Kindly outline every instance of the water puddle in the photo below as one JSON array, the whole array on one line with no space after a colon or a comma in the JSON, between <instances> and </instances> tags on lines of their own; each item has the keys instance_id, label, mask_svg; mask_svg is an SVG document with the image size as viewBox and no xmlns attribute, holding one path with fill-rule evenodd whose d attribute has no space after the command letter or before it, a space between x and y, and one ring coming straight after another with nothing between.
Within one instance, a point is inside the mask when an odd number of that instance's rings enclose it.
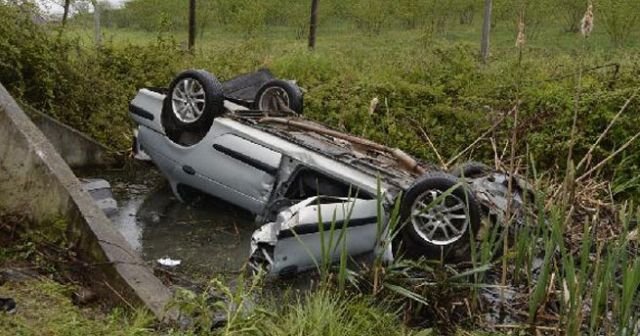
<instances>
[{"instance_id":1,"label":"water puddle","mask_svg":"<svg viewBox=\"0 0 640 336\"><path fill-rule=\"evenodd\" d=\"M215 276L230 276L237 273L244 265L249 255L250 238L256 227L253 216L245 211L221 200L210 197L204 197L193 204L183 204L175 198L163 177L156 170L147 168L133 171L85 171L77 172L78 176L105 179L111 184L113 194L118 204L118 211L109 216L113 223L133 248L139 252L145 260L156 266L159 258L168 258L181 261L180 265L170 270L184 275L191 279L205 279Z\"/></svg>"}]
</instances>

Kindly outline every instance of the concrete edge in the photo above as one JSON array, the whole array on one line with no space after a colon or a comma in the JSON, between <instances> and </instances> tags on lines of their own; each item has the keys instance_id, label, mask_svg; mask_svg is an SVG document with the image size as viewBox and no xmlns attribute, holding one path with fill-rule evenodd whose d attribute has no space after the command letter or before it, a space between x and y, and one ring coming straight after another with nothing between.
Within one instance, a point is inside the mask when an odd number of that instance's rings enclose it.
<instances>
[{"instance_id":1,"label":"concrete edge","mask_svg":"<svg viewBox=\"0 0 640 336\"><path fill-rule=\"evenodd\" d=\"M158 319L175 319L176 315L175 311L166 311L165 306L171 298L171 293L153 273L138 254L134 251L83 189L81 183L44 135L17 104L4 87L0 83L0 209L27 214L39 227L26 229L39 229L46 230L51 221L63 218L66 225L66 233L65 238L82 259L91 267L91 274L87 274L104 298L117 298L128 304L142 305L152 311Z\"/></svg>"},{"instance_id":2,"label":"concrete edge","mask_svg":"<svg viewBox=\"0 0 640 336\"><path fill-rule=\"evenodd\" d=\"M23 102L18 102L22 109L49 140L68 165L73 168L77 168L91 166L110 166L116 164L116 151L100 143L84 133L77 130L51 116L44 113Z\"/></svg>"}]
</instances>

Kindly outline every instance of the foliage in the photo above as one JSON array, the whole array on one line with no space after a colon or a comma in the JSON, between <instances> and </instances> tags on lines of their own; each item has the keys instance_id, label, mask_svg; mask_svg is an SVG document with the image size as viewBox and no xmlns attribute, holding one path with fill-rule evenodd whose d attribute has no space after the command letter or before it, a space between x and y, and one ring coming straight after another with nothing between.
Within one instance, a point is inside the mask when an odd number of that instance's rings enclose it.
<instances>
[{"instance_id":1,"label":"foliage","mask_svg":"<svg viewBox=\"0 0 640 336\"><path fill-rule=\"evenodd\" d=\"M241 275L232 289L215 280L202 294L179 295L180 307L198 324L196 330L207 330L211 324L213 312L223 311L230 321L216 330L223 335L242 333L260 335L432 335L431 326L443 334L450 334L460 327L479 327L473 321L505 313L497 307L502 305L518 325L562 329L568 334L616 332L620 334L633 334L640 317L640 258L638 254L637 225L634 232L630 232L631 218L637 218L638 212L631 206L620 207L619 222L602 215L586 214L581 221L559 201L567 196L544 194L546 180L538 178L533 162L531 168L537 191L532 191L533 201L527 199L525 207L534 213L520 219L517 229L507 236L502 225L489 226L484 235L470 237L472 262L455 265L445 264L438 260L405 260L397 254L391 263L376 262L357 271L350 270L341 262L339 267L331 268L322 266L318 285L303 293L287 292L276 298L259 291L260 275L248 281ZM390 216L392 237L398 228L397 206ZM501 288L508 291L507 305L503 305L499 299ZM349 273L350 280L345 288L341 283L341 273ZM608 239L598 239L601 233L615 231ZM502 242L506 237L513 241L502 251ZM505 282L500 285L500 272L505 274ZM506 267L501 270L499 259L504 259ZM550 199L555 202L545 209L545 202ZM325 237L323 244L336 246ZM612 209L604 205L600 210L606 212ZM407 328L406 324L420 326L414 329ZM405 324L398 320L401 315Z\"/></svg>"},{"instance_id":2,"label":"foliage","mask_svg":"<svg viewBox=\"0 0 640 336\"><path fill-rule=\"evenodd\" d=\"M413 331L402 325L397 316L391 312L390 308L378 303L371 299L364 297L352 297L341 295L330 289L321 289L313 293L305 295L301 298L292 298L294 303L286 305L275 305L274 314L260 324L258 328L268 335L354 335L404 335L427 336L432 334L429 330Z\"/></svg>"},{"instance_id":3,"label":"foliage","mask_svg":"<svg viewBox=\"0 0 640 336\"><path fill-rule=\"evenodd\" d=\"M587 8L586 1L582 0L565 0L557 2L556 8L558 12L561 16L565 23L564 28L566 32L577 33L580 29L580 22Z\"/></svg>"},{"instance_id":4,"label":"foliage","mask_svg":"<svg viewBox=\"0 0 640 336\"><path fill-rule=\"evenodd\" d=\"M433 153L425 146L415 126L407 127L417 120L422 128L427 130L445 156L451 155L474 139L496 116L486 114L488 105L497 114L510 108L516 82L509 61L496 62L490 69L479 71L474 56L475 48L464 44L446 45L433 41L426 50L403 35L391 35L396 42L389 47L367 42L349 43L349 50L338 37L333 43L334 47L311 53L302 50L301 45L275 40L269 43L263 40L234 41L232 36L202 49L194 58L181 52L172 40L161 36L154 41L147 35L133 46L109 41L98 51L86 50L78 39L57 39L24 19L19 25L6 25L1 37L4 42L2 61L8 65L1 68L3 83L20 98L119 148L127 148L128 124L124 106L139 86L164 86L177 70L187 67L207 68L223 79L267 65L282 77L295 78L307 89L307 110L310 116L354 133L405 148L426 159L434 159ZM572 78L556 81L546 79L572 73L564 69L573 69L571 58L542 56L525 58L524 84L521 88L524 104L524 117L531 121L523 130L536 157L544 157L543 167L563 166L562 159L553 155L566 144L562 130L569 126L574 90ZM624 72L618 76L616 86L612 87L607 69L585 74L585 103L579 125L578 152L595 139L613 113L625 99L627 83L633 83L637 57L622 58ZM602 148L612 148L631 136L628 126L636 107L632 105L619 126L613 130L611 139L603 144ZM386 98L386 112L373 116L372 122L362 123L369 101L374 96ZM602 58L596 56L586 60L586 67L599 64ZM38 71L27 69L18 73L22 62L33 64ZM490 146L483 146L476 156L490 155ZM117 132L105 132L105 125L120 127ZM104 83L88 93L83 87ZM595 153L600 158L608 152L601 150ZM378 40L384 42L389 36L381 36ZM449 129L462 130L453 135ZM20 29L13 33L12 26Z\"/></svg>"},{"instance_id":5,"label":"foliage","mask_svg":"<svg viewBox=\"0 0 640 336\"><path fill-rule=\"evenodd\" d=\"M528 39L536 38L542 27L549 24L550 18L553 17L558 2L550 0L496 0L495 9L497 20L502 21L512 28L514 39L516 34L519 20L522 18L525 24L525 32Z\"/></svg>"},{"instance_id":6,"label":"foliage","mask_svg":"<svg viewBox=\"0 0 640 336\"><path fill-rule=\"evenodd\" d=\"M0 314L0 334L11 335L128 335L152 335L151 325L154 320L147 311L127 312L121 309L116 309L105 315L98 309L94 308L82 309L73 305L70 299L71 294L76 288L60 284L45 278L41 278L18 283L8 283L3 286L3 296L9 293L17 303L17 311L14 315Z\"/></svg>"},{"instance_id":7,"label":"foliage","mask_svg":"<svg viewBox=\"0 0 640 336\"><path fill-rule=\"evenodd\" d=\"M482 14L482 8L478 3L466 0L453 0L449 1L431 0L366 1L362 0L323 0L320 6L320 16L321 26L327 22L340 22L354 25L366 33L376 35L385 30L398 28L411 29L428 27L432 31L445 32L454 22L469 25L474 23L474 17ZM224 29L241 32L253 37L267 25L293 27L298 38L302 36L308 23L310 2L278 0L261 1L251 0L210 0L197 2L198 29L203 35L205 31L215 32ZM493 0L494 24L501 24L514 30L520 16L524 16L528 38L535 38L545 26L560 24L566 32L576 32L581 18L587 7L588 0L565 0L561 1L545 0ZM104 26L154 31L161 27L180 32L187 31L187 2L180 0L133 0L125 2L124 9L102 8ZM602 22L614 45L623 45L638 28L638 2L627 0L595 0L597 22ZM79 13L72 21L86 26L91 24L88 0L73 2Z\"/></svg>"},{"instance_id":8,"label":"foliage","mask_svg":"<svg viewBox=\"0 0 640 336\"><path fill-rule=\"evenodd\" d=\"M167 21L168 26L174 30L180 27L186 27L188 18L188 2L184 1L146 0L138 0L134 1L128 1L124 3L124 9L113 14L113 23L118 27L127 27L151 31L155 31L163 22ZM148 15L150 7L153 9L153 15Z\"/></svg>"},{"instance_id":9,"label":"foliage","mask_svg":"<svg viewBox=\"0 0 640 336\"><path fill-rule=\"evenodd\" d=\"M352 2L351 16L357 27L368 33L379 35L382 31L389 23L390 15L389 17L390 7L389 2L384 0L356 0Z\"/></svg>"},{"instance_id":10,"label":"foliage","mask_svg":"<svg viewBox=\"0 0 640 336\"><path fill-rule=\"evenodd\" d=\"M179 291L176 304L195 324L191 327L197 334L212 328L214 315L221 313L229 319L223 325L213 329L213 334L224 335L343 335L403 335L428 336L433 334L429 330L413 331L402 324L397 315L392 312L391 308L366 297L341 294L330 286L324 285L319 289L300 294L290 292L284 293L282 297L277 299L269 296L262 296L256 293L255 278L250 285L244 285L245 280L242 276L236 283L237 288L231 288L214 279L204 292L197 294L184 290Z\"/></svg>"},{"instance_id":11,"label":"foliage","mask_svg":"<svg viewBox=\"0 0 640 336\"><path fill-rule=\"evenodd\" d=\"M175 44L170 40L159 38L154 44L147 46L128 46L124 48L116 48L108 41L98 50L88 50L83 47L78 39L67 39L48 32L46 28L33 23L28 15L22 15L17 8L0 4L0 19L8 24L0 26L0 81L17 99L47 112L72 126L91 134L99 140L115 148L123 148L128 141L128 120L125 112L128 101L137 88L170 78L175 49Z\"/></svg>"},{"instance_id":12,"label":"foliage","mask_svg":"<svg viewBox=\"0 0 640 336\"><path fill-rule=\"evenodd\" d=\"M235 30L243 33L249 37L255 36L260 30L264 29L267 12L263 1L257 0L243 0L239 1L235 1L235 9L232 13L231 19L233 22L232 26Z\"/></svg>"},{"instance_id":13,"label":"foliage","mask_svg":"<svg viewBox=\"0 0 640 336\"><path fill-rule=\"evenodd\" d=\"M600 18L613 44L618 47L624 46L628 41L634 29L638 28L640 24L640 2L636 1L616 0L598 0L595 4L596 7L595 12Z\"/></svg>"},{"instance_id":14,"label":"foliage","mask_svg":"<svg viewBox=\"0 0 640 336\"><path fill-rule=\"evenodd\" d=\"M422 28L425 33L431 36L436 33L441 34L445 32L449 20L458 10L461 18L468 17L463 12L469 8L467 6L460 8L460 1L445 2L436 0L423 1L415 0L404 0L397 2L395 10L395 16L399 18L408 29L418 28Z\"/></svg>"},{"instance_id":15,"label":"foliage","mask_svg":"<svg viewBox=\"0 0 640 336\"><path fill-rule=\"evenodd\" d=\"M3 2L0 6L0 42L0 81L20 100L43 110L122 151L128 149L130 125L126 113L128 102L140 86L165 86L176 72L186 68L206 68L223 80L267 65L280 77L297 79L305 91L306 116L348 132L404 149L428 161L436 161L433 151L425 144L424 131L445 158L453 156L477 138L520 100L516 150L524 159L537 158L536 166L550 176L565 169L574 109L578 110L575 157L582 157L638 85L640 58L633 36L637 33L636 2L609 0L596 1L596 31L585 45L575 35L565 34L556 22L558 15L570 15L574 23L579 1L562 13L549 13L549 8L560 8L548 1L495 1L497 26L494 30L492 64L485 66L478 65L475 25L453 28L453 21L468 10L460 0L437 8L444 2L408 0L388 2L321 0L321 12L336 22L320 28L328 30L313 53L289 34L293 26L297 37L302 37L305 5L287 5L291 1L215 0L204 6L201 31L211 29L194 55L185 53L174 39L184 27L184 2L148 0L133 0L123 10L111 12L113 24L128 30L108 30L106 43L98 49L86 41L86 31L80 28L60 33L55 25L35 25L27 13ZM515 283L528 294L520 310L535 320L547 310L562 312L562 326L577 333L581 322L586 322L592 334L613 323L624 329L637 311L638 257L626 255L631 240L626 232L609 241L590 235L587 224L577 247L569 244L571 214L561 207L553 207L549 215L540 209L538 225L517 234L512 252L505 254ZM408 316L449 311L452 294L478 299L476 289L493 274L485 270L500 240L481 241L472 269L460 272L446 266L422 262L393 264L384 269L383 284L359 287L389 300L375 308L368 297L325 289L248 315L239 314L228 330L268 330L277 334L292 330L308 333L317 330L349 334L353 325L362 333L398 333L403 327L388 305L400 304ZM602 170L613 179L611 196L618 200L640 195L638 174L640 146L637 142ZM637 132L639 104L634 101L591 155L591 162L600 162ZM513 51L514 22L524 9L527 32L546 38L528 42L520 61ZM183 293L182 305L198 315L201 327L210 325L209 297ZM225 294L227 300L216 300L218 310L238 313L248 291L229 289L216 282L214 287ZM499 155L507 147L513 125L509 118L491 134ZM494 160L493 143L482 140L470 155L479 160ZM576 101L576 53L581 59L580 101ZM602 22L614 44L626 47L611 51L598 22ZM367 108L372 97L380 97L381 107L371 115ZM417 33L441 30L426 43ZM613 62L621 67L618 73L606 68L590 69ZM580 309L588 300L592 308L588 315ZM629 209L619 217L638 215ZM606 309L615 319L603 319ZM542 267L533 272L533 265L541 261ZM351 31L354 25L367 35ZM593 257L585 251L600 251ZM83 18L74 18L80 27Z\"/></svg>"},{"instance_id":16,"label":"foliage","mask_svg":"<svg viewBox=\"0 0 640 336\"><path fill-rule=\"evenodd\" d=\"M545 41L545 50L531 41L517 72L517 57L513 51L513 26L496 28L499 33L494 51L495 62L485 68L478 68L475 45L438 39L423 40L414 30L383 32L376 36L354 38L348 27L323 40L323 46L311 53L284 28L271 27L273 37L268 39L259 35L247 41L230 32L217 32L216 39L204 41L195 56L185 53L171 35L121 31L114 35L108 32L101 49L88 48L83 31L69 31L61 35L47 32L48 27L38 26L10 7L1 6L0 17L11 24L0 26L0 81L18 98L61 119L119 150L129 148L130 125L126 113L127 104L138 88L145 86L165 86L179 70L193 67L208 69L222 79L267 66L282 78L295 78L307 91L305 99L308 116L340 129L403 149L429 161L436 160L434 153L425 145L421 129L427 133L443 156L450 157L469 144L511 107L518 93L522 101L520 134L527 137L519 149L527 145L543 168L564 167L566 161L562 154L567 147L575 94L575 62L569 55L583 49L578 38L561 40L557 47ZM586 48L595 52L583 56L586 69L609 62L612 58L621 65L622 72L614 74L609 67L585 72L583 77L576 149L577 156L586 151L630 94L640 70L638 53L622 51L616 55L596 49L607 42L599 35L593 35ZM605 157L632 136L634 115L638 112L638 104L632 104L593 154L594 161ZM222 9L229 21L244 6L250 6L251 2L229 2L218 0L212 8ZM494 157L490 142L482 142L473 154L478 159ZM384 104L378 113L368 116L367 108L372 97L379 97ZM499 127L494 134L498 147L507 142L506 127ZM616 178L620 180L633 175L633 169L627 167L616 170ZM627 152L627 162L637 161L638 144L633 144ZM621 196L638 192L638 184L629 184ZM324 1L320 9L330 12L338 7ZM413 0L406 0L397 6L411 4ZM274 11L270 6L264 5L265 12ZM238 31L241 37L249 33ZM303 12L302 7L291 10ZM136 0L126 6L135 6Z\"/></svg>"}]
</instances>

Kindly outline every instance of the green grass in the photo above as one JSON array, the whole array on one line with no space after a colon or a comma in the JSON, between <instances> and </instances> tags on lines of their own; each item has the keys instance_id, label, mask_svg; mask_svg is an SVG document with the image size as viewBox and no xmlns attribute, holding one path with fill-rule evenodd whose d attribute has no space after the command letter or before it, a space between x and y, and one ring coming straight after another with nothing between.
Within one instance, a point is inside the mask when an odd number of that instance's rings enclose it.
<instances>
[{"instance_id":1,"label":"green grass","mask_svg":"<svg viewBox=\"0 0 640 336\"><path fill-rule=\"evenodd\" d=\"M8 283L0 287L0 296L13 298L17 303L17 312L11 316L0 312L0 335L25 335L76 335L80 336L89 335L150 335L153 329L149 328L153 322L151 315L142 311L138 312L129 312L119 309L106 313L102 312L100 308L80 308L73 305L70 299L73 287L62 285L45 278L41 278L18 283Z\"/></svg>"},{"instance_id":2,"label":"green grass","mask_svg":"<svg viewBox=\"0 0 640 336\"><path fill-rule=\"evenodd\" d=\"M317 50L345 50L362 46L367 47L378 45L382 42L392 42L383 46L388 51L395 49L405 50L413 48L414 37L424 34L420 28L412 29L387 28L380 34L371 34L358 30L354 25L347 22L326 22L318 27ZM299 45L306 46L307 38L297 39L294 27L280 26L267 26L254 36L250 37L222 26L206 27L202 34L197 34L196 47L208 50L250 39L266 40L278 47ZM547 22L529 33L526 43L529 48L552 57L567 54L574 55L581 47L579 33L564 32L562 23ZM479 46L481 27L481 21L477 20L472 24L449 23L442 33L434 33L433 40L454 43L470 43ZM633 31L626 46L622 48L615 47L603 27L597 27L589 38L593 51L611 54L632 53L640 48L640 30ZM499 55L512 52L515 48L516 23L500 22L492 29L491 42L492 54ZM104 28L103 37L119 44L141 44L150 42L161 33L123 28ZM65 34L83 39L84 44L92 44L94 35L92 26L72 25ZM161 34L174 36L178 42L186 43L187 35L186 30L165 32Z\"/></svg>"},{"instance_id":3,"label":"green grass","mask_svg":"<svg viewBox=\"0 0 640 336\"><path fill-rule=\"evenodd\" d=\"M501 21L495 27L489 65L482 65L478 59L480 19L470 26L449 22L443 33L427 36L423 29L387 28L378 35L363 32L347 22L335 22L328 20L320 26L316 51L308 52L305 39L296 39L294 27L268 26L250 38L222 25L209 28L196 41L197 50L193 56L185 51L186 36L183 31L153 32L105 28L103 47L95 50L91 28L71 24L58 40L57 24L42 34L42 40L29 47L23 45L41 34L23 35L22 31L35 28L8 26L4 44L12 47L3 50L7 71L0 78L14 95L80 129L120 151L129 149L131 123L126 113L128 103L138 88L145 86L166 86L179 71L190 68L207 69L223 80L267 66L279 77L296 79L305 90L305 115L333 127L395 147L434 163L437 158L421 136L424 129L445 159L452 157L474 140L519 99L521 103L521 139L516 151L523 153L526 146L539 161L540 168L563 171L571 126L576 88L576 75L581 58L585 68L612 63L620 64L620 72L613 82L612 67L587 72L583 75L575 153L583 154L636 86L639 56L637 38L632 38L626 48L612 48L607 34L599 26L585 43L578 34L563 32L561 23L548 22L529 37L520 63L515 43L515 25ZM593 153L594 161L605 157L633 134L634 114L638 112L638 104L632 104L609 135ZM626 152L627 164L616 170L618 181L630 181L637 166L639 145L634 144ZM489 141L481 141L478 147L462 159L491 160L494 152ZM498 148L503 148L509 140L508 121L493 134ZM373 97L381 98L380 108L373 116L366 113ZM636 183L624 188L623 196L640 192ZM610 177L619 160L603 169ZM24 68L24 62L36 64Z\"/></svg>"},{"instance_id":4,"label":"green grass","mask_svg":"<svg viewBox=\"0 0 640 336\"><path fill-rule=\"evenodd\" d=\"M386 308L368 297L344 297L333 291L321 290L312 295L308 295L298 299L293 304L278 308L274 311L275 315L257 326L268 335L315 335L320 336L377 335L381 336L390 335L405 335L422 336L435 335L430 329L416 330L411 330L401 324L398 316L392 313L390 308Z\"/></svg>"},{"instance_id":5,"label":"green grass","mask_svg":"<svg viewBox=\"0 0 640 336\"><path fill-rule=\"evenodd\" d=\"M585 68L612 63L621 65L615 86L607 86L613 77L612 67L586 73L583 82L581 112L576 151L581 154L593 142L610 117L628 96L633 84L638 52L638 45L632 42L628 48L612 48L605 33L597 30L583 48L581 37L575 34L562 32L561 27L546 27L529 40L523 52L523 62L519 64L511 27L504 23L498 25L494 34L491 60L489 66L482 66L477 62L478 26L454 26L452 31L426 39L420 30L389 30L377 35L365 34L347 25L338 26L320 34L316 51L308 53L305 40L297 40L286 27L267 27L265 31L251 38L221 28L207 33L197 40L197 50L194 56L169 51L168 60L138 76L143 60L125 61L122 75L129 74L135 88L145 85L166 86L175 73L188 68L204 68L214 73L222 80L263 67L269 67L277 76L296 79L307 91L305 97L305 112L309 117L343 130L394 146L398 146L419 157L434 162L436 156L424 143L416 127L420 126L428 133L445 158L452 157L491 125L491 121L510 108L518 95L523 100L522 113L528 143L535 156L545 158L540 162L543 169L564 164L564 158L552 153L565 152L568 138L575 87L574 77L578 67L576 55L583 54ZM158 36L181 45L187 39L183 33L154 34L146 32L106 28L104 35L108 48L125 49L130 53L145 46L144 57L154 57L152 49L157 49L157 56L165 55L167 50L156 47ZM631 117L638 107L633 103L610 142L593 154L601 158L609 152L612 144L621 143L631 135ZM84 47L91 48L92 31L76 29L66 32L70 36L80 36ZM493 158L489 142L482 142L474 153L477 160ZM368 116L366 112L372 97L378 97L383 101L378 115ZM119 148L125 148L126 140L111 136L107 140ZM500 127L496 135L499 148L508 140ZM112 57L135 57L117 52Z\"/></svg>"}]
</instances>

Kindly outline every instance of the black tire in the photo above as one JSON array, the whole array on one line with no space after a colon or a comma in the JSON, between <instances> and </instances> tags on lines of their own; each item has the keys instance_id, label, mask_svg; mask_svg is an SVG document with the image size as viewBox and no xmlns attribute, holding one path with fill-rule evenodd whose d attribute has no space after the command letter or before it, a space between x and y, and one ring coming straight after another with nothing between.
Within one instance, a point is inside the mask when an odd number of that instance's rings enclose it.
<instances>
[{"instance_id":1,"label":"black tire","mask_svg":"<svg viewBox=\"0 0 640 336\"><path fill-rule=\"evenodd\" d=\"M417 202L431 204L438 196L434 198L431 191L441 196L459 183L459 178L443 172L431 172L424 175L406 191L401 202L400 215L402 227L402 238L403 252L407 257L414 258L424 256L431 259L439 259L443 257L444 261L453 262L467 260L470 256L470 233L474 236L481 224L481 211L475 198L464 185L457 185L450 193L443 197L437 205L443 205L451 210L448 214L437 209L431 208L421 212L422 215L435 216L428 220L433 226L423 226L425 219L412 216L416 207L421 207ZM452 241L440 240L438 237L434 238L434 232L445 234L449 239L449 233L453 233ZM445 228L435 229L436 225L443 225L446 216L447 223L455 223ZM426 227L430 227L432 242L427 237ZM464 219L451 218L458 217L464 215ZM462 207L453 211L457 205ZM458 232L453 231L451 227L455 228Z\"/></svg>"},{"instance_id":2,"label":"black tire","mask_svg":"<svg viewBox=\"0 0 640 336\"><path fill-rule=\"evenodd\" d=\"M455 166L450 170L450 174L456 177L474 178L486 175L492 171L490 167L482 163L474 161L469 161L459 165Z\"/></svg>"},{"instance_id":3,"label":"black tire","mask_svg":"<svg viewBox=\"0 0 640 336\"><path fill-rule=\"evenodd\" d=\"M287 81L276 79L267 82L260 87L256 94L253 106L254 110L273 111L278 111L276 107L265 100L269 98L266 94L271 94L275 91L279 96L283 98L286 106L298 114L302 114L303 110L303 94L299 87Z\"/></svg>"},{"instance_id":4,"label":"black tire","mask_svg":"<svg viewBox=\"0 0 640 336\"><path fill-rule=\"evenodd\" d=\"M163 105L162 118L162 124L166 131L172 132L193 131L206 131L210 128L214 118L224 113L224 98L222 86L215 76L203 70L186 70L174 78L170 85ZM180 92L184 92L185 88L181 86L190 80L201 87L203 92L203 98L198 98L196 103L194 97L200 97L200 95L189 96L194 100L193 105L201 113L190 118L181 118L176 110L176 106L182 103L176 99L186 99L175 96L176 92L180 96Z\"/></svg>"}]
</instances>

